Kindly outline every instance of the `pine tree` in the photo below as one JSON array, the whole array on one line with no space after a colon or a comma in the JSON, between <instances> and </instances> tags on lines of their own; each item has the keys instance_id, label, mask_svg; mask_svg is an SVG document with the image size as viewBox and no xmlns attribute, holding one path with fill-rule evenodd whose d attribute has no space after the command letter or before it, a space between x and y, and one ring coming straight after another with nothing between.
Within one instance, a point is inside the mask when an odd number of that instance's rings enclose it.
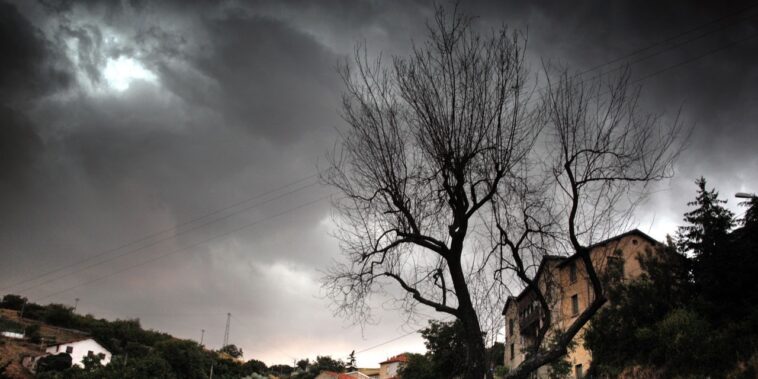
<instances>
[{"instance_id":1,"label":"pine tree","mask_svg":"<svg viewBox=\"0 0 758 379\"><path fill-rule=\"evenodd\" d=\"M353 350L349 355L347 361L347 371L355 371L356 369L356 365L355 350Z\"/></svg>"},{"instance_id":2,"label":"pine tree","mask_svg":"<svg viewBox=\"0 0 758 379\"><path fill-rule=\"evenodd\" d=\"M732 248L730 241L729 233L736 223L733 213L722 206L728 201L719 199L718 193L714 189L708 190L705 179L701 177L696 182L698 189L696 199L687 205L697 207L684 215L684 220L688 225L679 227L677 235L677 246L682 253L691 253L693 258L693 268L692 273L695 284L695 289L702 299L703 310L713 319L728 318L731 313L728 308L742 297L741 291L729 286L724 280L735 274L735 270L739 260Z\"/></svg>"},{"instance_id":3,"label":"pine tree","mask_svg":"<svg viewBox=\"0 0 758 379\"><path fill-rule=\"evenodd\" d=\"M693 253L697 259L707 259L716 253L718 245L724 242L729 232L735 225L734 214L722 206L728 201L719 199L715 189L707 190L705 178L702 177L695 181L698 188L696 200L688 203L689 206L696 206L697 208L684 214L684 221L690 225L679 227L677 234L677 245L681 251Z\"/></svg>"}]
</instances>

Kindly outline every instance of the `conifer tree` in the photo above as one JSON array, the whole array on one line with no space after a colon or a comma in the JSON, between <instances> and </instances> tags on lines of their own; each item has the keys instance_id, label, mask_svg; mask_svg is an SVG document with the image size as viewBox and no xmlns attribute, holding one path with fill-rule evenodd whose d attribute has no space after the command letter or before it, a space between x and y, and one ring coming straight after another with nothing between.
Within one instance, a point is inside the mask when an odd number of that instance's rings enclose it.
<instances>
[{"instance_id":1,"label":"conifer tree","mask_svg":"<svg viewBox=\"0 0 758 379\"><path fill-rule=\"evenodd\" d=\"M706 258L715 253L719 244L724 242L728 233L735 224L734 214L723 206L727 201L718 198L719 194L713 189L707 190L705 178L701 177L695 181L698 188L696 200L687 203L698 208L684 214L684 221L690 225L680 226L677 235L677 245L681 251L693 253L698 258Z\"/></svg>"}]
</instances>

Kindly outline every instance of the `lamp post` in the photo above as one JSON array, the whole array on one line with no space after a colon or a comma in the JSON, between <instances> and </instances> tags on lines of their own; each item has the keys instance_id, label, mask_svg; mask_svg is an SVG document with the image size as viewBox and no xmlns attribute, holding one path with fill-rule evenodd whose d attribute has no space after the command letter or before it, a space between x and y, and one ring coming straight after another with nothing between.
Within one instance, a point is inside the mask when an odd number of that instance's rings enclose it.
<instances>
[{"instance_id":1,"label":"lamp post","mask_svg":"<svg viewBox=\"0 0 758 379\"><path fill-rule=\"evenodd\" d=\"M735 197L738 198L753 199L758 198L758 195L749 193L741 192L739 192L735 194Z\"/></svg>"}]
</instances>

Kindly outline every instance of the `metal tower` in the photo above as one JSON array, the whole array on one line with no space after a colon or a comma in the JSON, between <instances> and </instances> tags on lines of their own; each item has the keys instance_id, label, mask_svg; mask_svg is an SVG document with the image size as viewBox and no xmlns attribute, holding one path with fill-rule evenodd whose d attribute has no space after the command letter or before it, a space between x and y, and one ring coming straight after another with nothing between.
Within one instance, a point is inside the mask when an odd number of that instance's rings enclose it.
<instances>
[{"instance_id":1,"label":"metal tower","mask_svg":"<svg viewBox=\"0 0 758 379\"><path fill-rule=\"evenodd\" d=\"M223 343L222 347L225 346L227 346L229 343L230 322L231 317L231 313L228 313L227 316L226 326L225 331Z\"/></svg>"}]
</instances>

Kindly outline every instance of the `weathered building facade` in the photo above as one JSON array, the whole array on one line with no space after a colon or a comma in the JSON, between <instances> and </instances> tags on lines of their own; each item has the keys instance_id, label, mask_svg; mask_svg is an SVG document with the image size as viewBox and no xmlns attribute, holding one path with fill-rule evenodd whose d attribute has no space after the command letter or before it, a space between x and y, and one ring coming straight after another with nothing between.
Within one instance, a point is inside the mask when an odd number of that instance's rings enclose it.
<instances>
[{"instance_id":1,"label":"weathered building facade","mask_svg":"<svg viewBox=\"0 0 758 379\"><path fill-rule=\"evenodd\" d=\"M586 269L576 255L567 257L559 256L544 256L534 277L534 283L539 286L551 310L551 329L543 340L543 345L549 342L554 330L566 330L592 301L594 294ZM594 266L599 276L605 280L612 277L618 280L629 280L639 277L642 271L638 258L647 251L657 251L653 248L660 243L646 234L636 229L590 246L590 255ZM518 296L508 298L503 313L505 317L505 366L516 367L526 358L526 348L535 344L538 331L543 322L542 309L533 288L527 287ZM574 338L575 345L568 355L568 360L571 365L571 377L576 378L584 377L592 361L591 352L585 349L582 338L586 325ZM547 367L542 367L535 376L540 378L547 377Z\"/></svg>"}]
</instances>

